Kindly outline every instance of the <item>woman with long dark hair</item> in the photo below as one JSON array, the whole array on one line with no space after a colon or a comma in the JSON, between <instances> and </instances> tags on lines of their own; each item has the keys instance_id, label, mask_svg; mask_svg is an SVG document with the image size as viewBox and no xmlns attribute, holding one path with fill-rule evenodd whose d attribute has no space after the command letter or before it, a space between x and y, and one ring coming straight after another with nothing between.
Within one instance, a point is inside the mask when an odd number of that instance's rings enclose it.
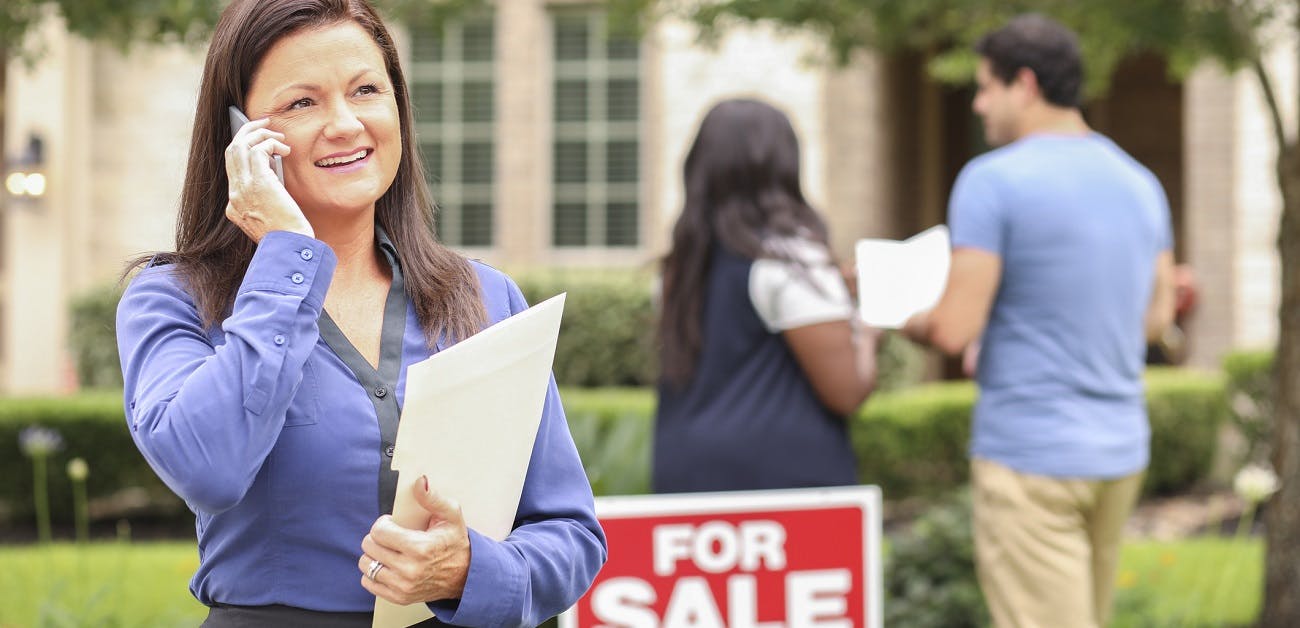
<instances>
[{"instance_id":1,"label":"woman with long dark hair","mask_svg":"<svg viewBox=\"0 0 1300 628\"><path fill-rule=\"evenodd\" d=\"M553 382L548 393L511 535L499 542L468 528L458 507L418 479L406 488L430 516L425 529L404 529L390 518L399 480L391 465L407 366L528 307L513 281L489 267L469 261L438 244L413 126L409 94L390 33L365 0L235 0L223 11L207 54L178 219L175 251L137 260L139 271L119 304L117 330L125 383L126 414L136 444L151 466L196 514L200 563L190 591L211 610L204 626L370 626L376 596L398 604L425 603L442 623L482 626L533 626L572 605L590 584L606 557L605 537L595 518L591 490L573 444ZM253 119L232 130L227 108L234 106ZM272 169L272 157L282 160L282 178Z\"/></svg>"},{"instance_id":2,"label":"woman with long dark hair","mask_svg":"<svg viewBox=\"0 0 1300 628\"><path fill-rule=\"evenodd\" d=\"M826 226L801 193L798 140L786 116L770 105L752 100L727 100L715 106L705 117L685 162L685 205L673 231L671 250L663 260L662 312L659 327L661 366L654 452L654 490L674 492L831 486L856 483L856 467L845 420L869 395L875 384L875 331L859 328L847 287L828 250Z\"/></svg>"}]
</instances>

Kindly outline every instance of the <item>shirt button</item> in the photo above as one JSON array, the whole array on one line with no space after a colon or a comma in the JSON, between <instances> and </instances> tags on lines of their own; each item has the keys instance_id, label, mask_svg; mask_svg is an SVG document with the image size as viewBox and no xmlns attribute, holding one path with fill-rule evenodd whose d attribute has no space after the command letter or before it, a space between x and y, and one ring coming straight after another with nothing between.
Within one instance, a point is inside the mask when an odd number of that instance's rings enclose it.
<instances>
[{"instance_id":1,"label":"shirt button","mask_svg":"<svg viewBox=\"0 0 1300 628\"><path fill-rule=\"evenodd\" d=\"M312 250L308 248L305 248L300 251L300 257L305 261L310 261L315 256Z\"/></svg>"},{"instance_id":2,"label":"shirt button","mask_svg":"<svg viewBox=\"0 0 1300 628\"><path fill-rule=\"evenodd\" d=\"M291 281L295 284L302 284L305 279L302 273L296 272L290 276Z\"/></svg>"},{"instance_id":3,"label":"shirt button","mask_svg":"<svg viewBox=\"0 0 1300 628\"><path fill-rule=\"evenodd\" d=\"M281 345L285 344L286 340L285 336L281 334L276 334L273 339L274 343L277 345Z\"/></svg>"},{"instance_id":4,"label":"shirt button","mask_svg":"<svg viewBox=\"0 0 1300 628\"><path fill-rule=\"evenodd\" d=\"M385 386L379 386L374 389L373 393L376 397L381 398L385 397L388 391Z\"/></svg>"},{"instance_id":5,"label":"shirt button","mask_svg":"<svg viewBox=\"0 0 1300 628\"><path fill-rule=\"evenodd\" d=\"M395 449L393 445L389 445L385 448L384 452L387 457L393 457Z\"/></svg>"}]
</instances>

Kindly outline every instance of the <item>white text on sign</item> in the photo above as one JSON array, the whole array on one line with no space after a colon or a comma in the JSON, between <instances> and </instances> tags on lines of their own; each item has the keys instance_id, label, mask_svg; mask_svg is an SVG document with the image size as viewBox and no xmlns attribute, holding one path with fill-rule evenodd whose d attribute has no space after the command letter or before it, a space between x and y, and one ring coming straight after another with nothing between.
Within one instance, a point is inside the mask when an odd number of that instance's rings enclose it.
<instances>
[{"instance_id":1,"label":"white text on sign","mask_svg":"<svg viewBox=\"0 0 1300 628\"><path fill-rule=\"evenodd\" d=\"M653 583L638 577L616 577L600 583L592 592L592 612L603 626L637 628L850 628L847 597L852 587L852 573L846 569L788 571L785 547L786 531L778 522L758 520L736 524L715 520L700 524L665 524L654 527L652 535L654 574L662 579L676 575L680 563L687 560L703 573L716 574L738 571L727 577L725 602L720 605L704 576L676 577L662 619L653 608L659 598ZM785 622L758 622L757 572L776 572L784 575Z\"/></svg>"}]
</instances>

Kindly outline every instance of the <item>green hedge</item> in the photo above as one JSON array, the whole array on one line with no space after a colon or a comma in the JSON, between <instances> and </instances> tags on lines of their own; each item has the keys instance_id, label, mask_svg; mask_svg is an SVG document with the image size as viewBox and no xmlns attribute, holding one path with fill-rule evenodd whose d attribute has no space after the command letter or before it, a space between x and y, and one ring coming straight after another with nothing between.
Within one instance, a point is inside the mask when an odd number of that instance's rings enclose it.
<instances>
[{"instance_id":1,"label":"green hedge","mask_svg":"<svg viewBox=\"0 0 1300 628\"><path fill-rule=\"evenodd\" d=\"M555 376L562 387L653 386L657 372L654 346L655 314L652 302L654 279L651 273L625 270L577 270L551 269L512 273L529 303L535 303L567 291L566 306L554 362ZM121 387L121 380L114 330L114 316L121 290L113 284L92 290L77 297L70 306L72 322L69 341L81 386ZM879 380L882 391L902 388L919 382L924 375L925 353L909 341L892 334L886 337L880 352Z\"/></svg>"},{"instance_id":2,"label":"green hedge","mask_svg":"<svg viewBox=\"0 0 1300 628\"><path fill-rule=\"evenodd\" d=\"M1237 464L1249 462L1266 463L1269 459L1274 411L1273 396L1274 385L1273 376L1274 355L1271 350L1234 352L1226 356L1223 362L1223 369L1226 376L1226 395L1233 424L1245 441L1245 450L1242 454L1243 460L1232 460Z\"/></svg>"},{"instance_id":3,"label":"green hedge","mask_svg":"<svg viewBox=\"0 0 1300 628\"><path fill-rule=\"evenodd\" d=\"M852 435L862 482L881 485L886 498L938 495L965 484L968 478L967 446L970 414L976 391L970 383L945 383L876 394L853 420ZM1171 493L1192 487L1208 475L1217 441L1218 430L1226 415L1222 378L1215 374L1178 369L1153 369L1147 374L1148 410L1152 427L1152 455L1146 481L1147 494ZM651 435L654 395L648 389L617 389L595 390L567 389L563 394L570 426L597 495L648 493L649 489Z\"/></svg>"},{"instance_id":4,"label":"green hedge","mask_svg":"<svg viewBox=\"0 0 1300 628\"><path fill-rule=\"evenodd\" d=\"M32 520L32 462L20 451L19 434L26 426L39 425L56 429L65 441L62 448L50 456L48 470L52 517L58 524L72 521L71 491L65 471L67 462L76 456L85 459L91 469L86 488L93 508L100 516L189 517L182 503L159 480L136 449L125 420L120 391L86 393L64 398L0 399L0 484L0 520ZM580 449L595 491L599 494L630 494L647 492L649 484L649 428L654 396L644 388L567 389L562 393L574 438Z\"/></svg>"},{"instance_id":5,"label":"green hedge","mask_svg":"<svg viewBox=\"0 0 1300 628\"><path fill-rule=\"evenodd\" d=\"M654 381L656 369L653 350L654 314L651 298L652 278L648 274L623 271L574 271L552 270L514 274L515 279L529 303L536 303L563 292L567 292L564 314L553 366L557 381L566 386L600 387L649 385Z\"/></svg>"},{"instance_id":6,"label":"green hedge","mask_svg":"<svg viewBox=\"0 0 1300 628\"><path fill-rule=\"evenodd\" d=\"M116 284L109 284L82 293L73 299L70 306L69 348L74 358L77 377L81 387L106 388L120 388L123 383L116 341L115 321L117 305L123 290Z\"/></svg>"},{"instance_id":7,"label":"green hedge","mask_svg":"<svg viewBox=\"0 0 1300 628\"><path fill-rule=\"evenodd\" d=\"M965 483L968 479L967 445L969 437L971 409L977 394L971 383L944 383L915 388L902 393L875 395L855 420L853 435L863 482L880 484L889 495L934 495ZM1151 369L1147 375L1148 410L1152 429L1152 454L1145 487L1147 494L1161 494L1185 489L1205 477L1211 467L1219 427L1227 414L1221 376L1182 369Z\"/></svg>"},{"instance_id":8,"label":"green hedge","mask_svg":"<svg viewBox=\"0 0 1300 628\"><path fill-rule=\"evenodd\" d=\"M183 513L177 501L151 472L131 442L118 393L96 393L61 399L0 400L0 478L0 516L30 518L31 465L18 449L18 432L29 425L38 424L58 429L67 445L51 459L51 500L55 521L69 521L71 509L68 484L62 469L74 455L86 459L92 469L87 488L92 500L106 498L128 487L148 497L151 507L137 513L170 515ZM862 482L881 485L887 498L938 494L966 483L968 472L966 450L974 388L968 383L947 383L877 394L853 420L852 438L859 457ZM1153 454L1147 480L1148 493L1165 493L1186 489L1206 476L1214 451L1218 427L1227 413L1221 377L1170 368L1148 373L1148 392ZM562 392L572 432L597 495L648 493L654 393L647 388L566 389Z\"/></svg>"},{"instance_id":9,"label":"green hedge","mask_svg":"<svg viewBox=\"0 0 1300 628\"><path fill-rule=\"evenodd\" d=\"M171 515L184 513L184 506L161 482L147 465L134 445L125 421L121 391L84 393L66 398L0 399L0 479L0 518L32 518L32 462L20 451L19 434L27 426L40 425L55 429L63 439L63 447L49 457L48 472L52 519L57 522L72 521L72 502L70 486L65 470L69 459L80 457L88 463L87 493L92 502L105 505L91 509L99 512L113 496L118 505L114 510L132 514Z\"/></svg>"}]
</instances>

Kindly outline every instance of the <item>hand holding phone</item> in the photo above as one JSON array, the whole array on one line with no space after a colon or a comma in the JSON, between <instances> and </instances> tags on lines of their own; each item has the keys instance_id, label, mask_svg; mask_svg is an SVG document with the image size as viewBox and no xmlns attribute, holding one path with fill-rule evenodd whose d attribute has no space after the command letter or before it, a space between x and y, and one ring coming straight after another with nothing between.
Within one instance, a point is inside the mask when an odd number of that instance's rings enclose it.
<instances>
[{"instance_id":1,"label":"hand holding phone","mask_svg":"<svg viewBox=\"0 0 1300 628\"><path fill-rule=\"evenodd\" d=\"M237 134L242 127L250 121L248 117L236 106L230 106L228 109L232 131L232 135ZM272 155L272 168L280 182L284 183L282 160L281 155Z\"/></svg>"},{"instance_id":2,"label":"hand holding phone","mask_svg":"<svg viewBox=\"0 0 1300 628\"><path fill-rule=\"evenodd\" d=\"M252 124L254 128L242 131L251 122L237 107L231 106L229 110L233 139L226 152L226 170L229 181L229 201L226 207L226 217L257 243L270 231L287 231L314 237L314 229L297 203L290 195L284 184L281 153L288 154L291 148L283 142L284 135L268 128L265 122L260 120ZM271 167L278 179L278 184L269 182L259 160L269 154Z\"/></svg>"}]
</instances>

